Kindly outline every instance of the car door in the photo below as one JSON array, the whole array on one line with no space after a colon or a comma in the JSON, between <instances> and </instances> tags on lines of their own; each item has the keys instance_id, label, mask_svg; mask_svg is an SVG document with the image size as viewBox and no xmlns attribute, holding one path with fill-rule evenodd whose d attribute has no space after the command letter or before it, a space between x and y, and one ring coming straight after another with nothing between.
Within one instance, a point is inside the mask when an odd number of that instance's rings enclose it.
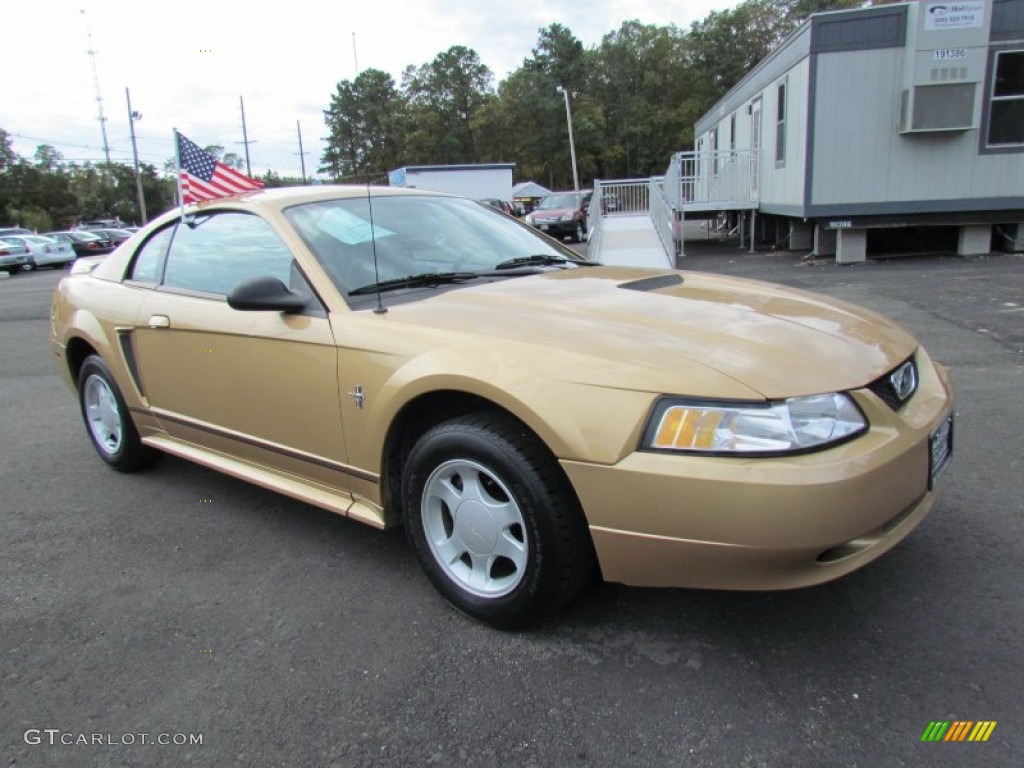
<instances>
[{"instance_id":1,"label":"car door","mask_svg":"<svg viewBox=\"0 0 1024 768\"><path fill-rule=\"evenodd\" d=\"M154 286L143 301L132 338L141 389L160 425L174 438L256 464L337 487L347 488L346 455L338 394L337 351L328 318L285 243L263 218L246 212L220 211L197 217L191 225L178 222L157 233L140 248L128 277L132 282ZM234 310L225 297L242 280L271 275L310 298L308 309L295 313Z\"/></svg>"}]
</instances>

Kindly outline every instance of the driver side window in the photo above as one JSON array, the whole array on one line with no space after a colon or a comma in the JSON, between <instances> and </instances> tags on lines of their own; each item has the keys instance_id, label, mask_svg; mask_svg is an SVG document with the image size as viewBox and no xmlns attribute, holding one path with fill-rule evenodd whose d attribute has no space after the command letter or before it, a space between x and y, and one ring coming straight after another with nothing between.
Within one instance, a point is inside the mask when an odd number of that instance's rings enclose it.
<instances>
[{"instance_id":1,"label":"driver side window","mask_svg":"<svg viewBox=\"0 0 1024 768\"><path fill-rule=\"evenodd\" d=\"M222 295L226 295L241 281L260 276L273 276L289 286L292 266L292 254L269 224L256 215L237 212L223 212L199 216L190 223L177 225L167 258L163 282L164 287Z\"/></svg>"}]
</instances>

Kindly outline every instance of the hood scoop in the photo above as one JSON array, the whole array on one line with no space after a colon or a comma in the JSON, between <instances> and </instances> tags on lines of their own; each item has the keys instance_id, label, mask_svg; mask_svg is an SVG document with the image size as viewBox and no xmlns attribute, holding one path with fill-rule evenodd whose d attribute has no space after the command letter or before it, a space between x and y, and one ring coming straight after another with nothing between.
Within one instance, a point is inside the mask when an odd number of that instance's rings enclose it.
<instances>
[{"instance_id":1,"label":"hood scoop","mask_svg":"<svg viewBox=\"0 0 1024 768\"><path fill-rule=\"evenodd\" d=\"M682 284L684 280L682 276L678 274L668 274L644 278L620 284L617 287L624 289L646 292Z\"/></svg>"}]
</instances>

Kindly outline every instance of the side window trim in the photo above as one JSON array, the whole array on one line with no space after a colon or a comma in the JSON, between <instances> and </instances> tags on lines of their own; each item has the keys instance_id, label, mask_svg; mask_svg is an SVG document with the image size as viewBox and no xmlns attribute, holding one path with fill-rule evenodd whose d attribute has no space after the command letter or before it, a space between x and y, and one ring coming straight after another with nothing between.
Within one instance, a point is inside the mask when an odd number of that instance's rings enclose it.
<instances>
[{"instance_id":1,"label":"side window trim","mask_svg":"<svg viewBox=\"0 0 1024 768\"><path fill-rule=\"evenodd\" d=\"M156 288L162 284L168 254L173 243L179 221L176 219L152 233L136 249L129 264L123 281L136 285ZM168 241L161 251L157 259L155 281L136 278L133 274L140 258L148 246L164 233L170 231L170 235Z\"/></svg>"},{"instance_id":2,"label":"side window trim","mask_svg":"<svg viewBox=\"0 0 1024 768\"><path fill-rule=\"evenodd\" d=\"M204 290L200 288L165 284L167 269L182 224L194 229L222 214L252 216L264 223L278 240L289 258L289 279L285 281L290 290L297 292L308 300L308 306L296 314L307 316L327 317L327 306L291 251L269 223L258 215L230 210L208 211L198 224L177 217L153 233L137 248L127 269L123 281L139 287L144 287L171 294L226 303L227 297L225 293ZM155 269L156 281L135 278L132 274L148 245L168 233L167 242L161 247Z\"/></svg>"}]
</instances>

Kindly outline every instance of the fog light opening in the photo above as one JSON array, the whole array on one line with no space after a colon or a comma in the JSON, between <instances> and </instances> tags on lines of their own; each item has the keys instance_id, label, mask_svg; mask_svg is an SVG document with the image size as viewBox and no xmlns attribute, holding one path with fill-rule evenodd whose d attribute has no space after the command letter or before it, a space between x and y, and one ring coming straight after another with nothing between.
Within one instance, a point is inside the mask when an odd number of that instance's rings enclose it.
<instances>
[{"instance_id":1,"label":"fog light opening","mask_svg":"<svg viewBox=\"0 0 1024 768\"><path fill-rule=\"evenodd\" d=\"M869 548L878 542L879 538L875 537L861 537L824 551L816 559L817 563L831 564L853 556Z\"/></svg>"}]
</instances>

